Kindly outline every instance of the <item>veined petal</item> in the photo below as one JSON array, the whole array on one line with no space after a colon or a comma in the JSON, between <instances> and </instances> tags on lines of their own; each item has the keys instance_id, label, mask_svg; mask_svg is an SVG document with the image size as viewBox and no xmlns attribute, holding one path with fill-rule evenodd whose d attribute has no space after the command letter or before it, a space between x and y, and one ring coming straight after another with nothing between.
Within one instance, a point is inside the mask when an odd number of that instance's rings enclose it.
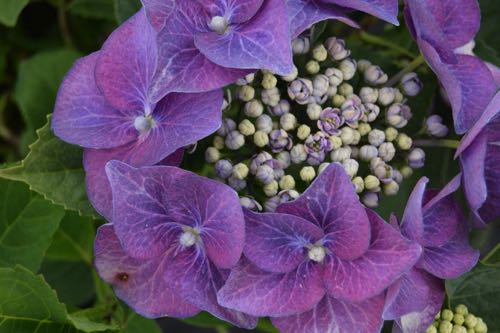
<instances>
[{"instance_id":1,"label":"veined petal","mask_svg":"<svg viewBox=\"0 0 500 333\"><path fill-rule=\"evenodd\" d=\"M175 7L175 0L141 0L144 8L145 8L146 14L150 23L157 32L161 30L165 24L167 18L171 14Z\"/></svg>"},{"instance_id":2,"label":"veined petal","mask_svg":"<svg viewBox=\"0 0 500 333\"><path fill-rule=\"evenodd\" d=\"M397 17L398 13L398 0L322 0L327 3L332 3L340 6L349 8L367 13L382 19L392 24L399 25Z\"/></svg>"},{"instance_id":3,"label":"veined petal","mask_svg":"<svg viewBox=\"0 0 500 333\"><path fill-rule=\"evenodd\" d=\"M242 23L247 21L251 19L259 10L262 6L264 2L270 0L229 0L228 2L230 13L230 23Z\"/></svg>"}]
</instances>

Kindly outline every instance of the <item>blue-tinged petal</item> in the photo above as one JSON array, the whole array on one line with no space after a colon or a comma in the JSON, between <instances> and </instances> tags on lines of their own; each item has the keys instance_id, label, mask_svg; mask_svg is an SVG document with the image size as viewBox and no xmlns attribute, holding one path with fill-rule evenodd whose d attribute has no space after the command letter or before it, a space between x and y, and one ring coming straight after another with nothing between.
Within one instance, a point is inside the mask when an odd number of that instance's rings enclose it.
<instances>
[{"instance_id":1,"label":"blue-tinged petal","mask_svg":"<svg viewBox=\"0 0 500 333\"><path fill-rule=\"evenodd\" d=\"M232 270L226 283L219 292L218 299L221 305L256 316L285 316L309 310L324 296L325 290L321 280L322 265L310 261L304 262L291 272L285 273L272 273L261 270L244 257L237 266Z\"/></svg>"},{"instance_id":2,"label":"blue-tinged petal","mask_svg":"<svg viewBox=\"0 0 500 333\"><path fill-rule=\"evenodd\" d=\"M426 186L429 180L425 177L422 177L417 183L411 193L405 208L401 224L401 230L404 236L421 244L425 241L423 239L424 235L424 224L422 208Z\"/></svg>"},{"instance_id":3,"label":"blue-tinged petal","mask_svg":"<svg viewBox=\"0 0 500 333\"><path fill-rule=\"evenodd\" d=\"M398 0L322 0L327 3L332 3L340 6L349 8L367 13L380 18L392 24L399 25L397 17L398 13Z\"/></svg>"},{"instance_id":4,"label":"blue-tinged petal","mask_svg":"<svg viewBox=\"0 0 500 333\"><path fill-rule=\"evenodd\" d=\"M251 19L258 11L266 0L229 0L228 5L230 13L230 23L242 23L247 21Z\"/></svg>"},{"instance_id":5,"label":"blue-tinged petal","mask_svg":"<svg viewBox=\"0 0 500 333\"><path fill-rule=\"evenodd\" d=\"M379 295L368 300L358 303L346 302L338 300L326 295L312 310L287 317L272 318L272 323L279 329L281 333L328 333L351 332L374 333L380 332L383 322L381 315L384 303L384 299L383 295Z\"/></svg>"},{"instance_id":6,"label":"blue-tinged petal","mask_svg":"<svg viewBox=\"0 0 500 333\"><path fill-rule=\"evenodd\" d=\"M416 243L408 240L371 210L367 210L371 223L372 237L370 247L362 257L349 261L330 256L325 266L324 275L324 282L330 296L342 300L360 302L375 296L380 293L412 267L418 260L422 252L421 247Z\"/></svg>"},{"instance_id":7,"label":"blue-tinged petal","mask_svg":"<svg viewBox=\"0 0 500 333\"><path fill-rule=\"evenodd\" d=\"M147 17L150 23L157 32L161 30L165 24L167 18L171 14L175 7L175 0L141 0L142 4L145 9Z\"/></svg>"},{"instance_id":8,"label":"blue-tinged petal","mask_svg":"<svg viewBox=\"0 0 500 333\"><path fill-rule=\"evenodd\" d=\"M59 90L52 120L52 128L55 134L63 140L75 144L89 148L113 148L135 140L138 134L134 127L134 118L139 114L136 110L122 111L113 108L106 100L96 86L94 76L95 63L100 53L96 52L77 61L65 78Z\"/></svg>"},{"instance_id":9,"label":"blue-tinged petal","mask_svg":"<svg viewBox=\"0 0 500 333\"><path fill-rule=\"evenodd\" d=\"M281 75L288 75L293 69L292 53L286 8L283 0L266 0L255 16L248 21L235 25L230 25L227 32L220 34L216 32L200 32L196 34L194 41L197 48L211 61L221 66L234 68L251 69L267 69Z\"/></svg>"},{"instance_id":10,"label":"blue-tinged petal","mask_svg":"<svg viewBox=\"0 0 500 333\"><path fill-rule=\"evenodd\" d=\"M298 216L314 223L323 229L330 241L327 246L339 259L354 259L364 254L370 245L370 224L365 209L360 203L349 176L345 172L342 166L336 163L331 163L297 200L280 205L276 212Z\"/></svg>"},{"instance_id":11,"label":"blue-tinged petal","mask_svg":"<svg viewBox=\"0 0 500 333\"><path fill-rule=\"evenodd\" d=\"M186 302L171 286L164 278L166 258L162 257L153 258L149 260L138 260L127 255L123 250L118 239L114 233L112 224L105 224L98 229L94 246L95 266L100 276L107 282L113 285L116 295L142 316L153 318L166 316L177 317L189 317L198 313L200 309Z\"/></svg>"},{"instance_id":12,"label":"blue-tinged petal","mask_svg":"<svg viewBox=\"0 0 500 333\"><path fill-rule=\"evenodd\" d=\"M149 91L157 64L157 52L156 33L148 21L144 10L141 10L125 22L109 36L103 46L96 64L95 76L97 85L111 105L120 110L131 111L139 111L143 114L150 114L155 106L150 100Z\"/></svg>"},{"instance_id":13,"label":"blue-tinged petal","mask_svg":"<svg viewBox=\"0 0 500 333\"><path fill-rule=\"evenodd\" d=\"M268 213L255 213L245 210L246 234L246 242L244 252L246 257L254 264L265 271L279 273L285 273L294 269L307 258L307 246L315 243L323 237L323 231L318 227L312 223L296 216L286 214Z\"/></svg>"}]
</instances>

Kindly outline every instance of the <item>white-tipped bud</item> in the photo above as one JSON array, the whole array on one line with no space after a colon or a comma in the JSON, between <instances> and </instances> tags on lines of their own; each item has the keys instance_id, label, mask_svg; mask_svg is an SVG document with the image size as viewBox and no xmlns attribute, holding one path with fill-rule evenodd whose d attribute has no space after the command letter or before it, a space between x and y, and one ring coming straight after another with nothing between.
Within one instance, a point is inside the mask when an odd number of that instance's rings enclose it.
<instances>
[{"instance_id":1,"label":"white-tipped bud","mask_svg":"<svg viewBox=\"0 0 500 333\"><path fill-rule=\"evenodd\" d=\"M274 88L262 90L261 95L261 99L263 103L272 107L278 104L281 98L279 89L275 87Z\"/></svg>"},{"instance_id":2,"label":"white-tipped bud","mask_svg":"<svg viewBox=\"0 0 500 333\"><path fill-rule=\"evenodd\" d=\"M240 179L244 179L248 176L249 170L248 166L246 164L242 163L239 163L235 165L232 170L232 176L235 178Z\"/></svg>"},{"instance_id":3,"label":"white-tipped bud","mask_svg":"<svg viewBox=\"0 0 500 333\"><path fill-rule=\"evenodd\" d=\"M343 95L337 94L332 97L332 102L333 106L338 107L340 107L345 103L346 99Z\"/></svg>"},{"instance_id":4,"label":"white-tipped bud","mask_svg":"<svg viewBox=\"0 0 500 333\"><path fill-rule=\"evenodd\" d=\"M331 59L335 61L339 61L344 59L349 56L351 52L347 49L345 47L345 41L341 39L339 39L335 37L331 37L326 40L324 44L327 51Z\"/></svg>"},{"instance_id":5,"label":"white-tipped bud","mask_svg":"<svg viewBox=\"0 0 500 333\"><path fill-rule=\"evenodd\" d=\"M399 184L395 181L391 181L390 183L384 184L383 189L385 195L389 196L393 196L397 194L399 190Z\"/></svg>"},{"instance_id":6,"label":"white-tipped bud","mask_svg":"<svg viewBox=\"0 0 500 333\"><path fill-rule=\"evenodd\" d=\"M230 133L232 131L236 129L236 124L232 119L228 118L224 118L222 121L221 127L217 130L217 134L224 137Z\"/></svg>"},{"instance_id":7,"label":"white-tipped bud","mask_svg":"<svg viewBox=\"0 0 500 333\"><path fill-rule=\"evenodd\" d=\"M328 55L328 53L325 47L321 44L320 44L316 46L315 46L312 52L313 53L313 57L316 61L321 62L325 61L327 59Z\"/></svg>"},{"instance_id":8,"label":"white-tipped bud","mask_svg":"<svg viewBox=\"0 0 500 333\"><path fill-rule=\"evenodd\" d=\"M294 66L293 70L288 75L280 77L285 81L287 82L291 82L293 81L297 78L298 74L298 70L296 66Z\"/></svg>"},{"instance_id":9,"label":"white-tipped bud","mask_svg":"<svg viewBox=\"0 0 500 333\"><path fill-rule=\"evenodd\" d=\"M396 142L398 146L401 150L407 150L411 149L413 142L411 138L407 135L405 133L401 133L397 136L396 141Z\"/></svg>"},{"instance_id":10,"label":"white-tipped bud","mask_svg":"<svg viewBox=\"0 0 500 333\"><path fill-rule=\"evenodd\" d=\"M354 91L353 88L353 86L349 84L344 82L338 88L338 93L343 96L346 97L348 97L352 95Z\"/></svg>"},{"instance_id":11,"label":"white-tipped bud","mask_svg":"<svg viewBox=\"0 0 500 333\"><path fill-rule=\"evenodd\" d=\"M238 96L240 100L247 102L251 100L255 97L255 90L252 86L246 85L241 87L240 87L238 92Z\"/></svg>"},{"instance_id":12,"label":"white-tipped bud","mask_svg":"<svg viewBox=\"0 0 500 333\"><path fill-rule=\"evenodd\" d=\"M370 124L361 122L363 123L361 123L358 124L358 128L357 129L361 136L365 136L366 135L371 131L371 127Z\"/></svg>"},{"instance_id":13,"label":"white-tipped bud","mask_svg":"<svg viewBox=\"0 0 500 333\"><path fill-rule=\"evenodd\" d=\"M377 129L372 129L368 135L368 140L370 144L377 147L381 145L385 140L385 132Z\"/></svg>"},{"instance_id":14,"label":"white-tipped bud","mask_svg":"<svg viewBox=\"0 0 500 333\"><path fill-rule=\"evenodd\" d=\"M320 65L317 61L313 60L311 60L307 62L305 68L308 73L312 75L317 74L320 70Z\"/></svg>"},{"instance_id":15,"label":"white-tipped bud","mask_svg":"<svg viewBox=\"0 0 500 333\"><path fill-rule=\"evenodd\" d=\"M375 85L378 85L386 83L388 79L388 77L379 66L371 65L365 69L364 74L364 78L367 83Z\"/></svg>"},{"instance_id":16,"label":"white-tipped bud","mask_svg":"<svg viewBox=\"0 0 500 333\"><path fill-rule=\"evenodd\" d=\"M379 146L378 151L378 155L382 160L386 162L390 162L395 156L396 150L392 142L384 142Z\"/></svg>"},{"instance_id":17,"label":"white-tipped bud","mask_svg":"<svg viewBox=\"0 0 500 333\"><path fill-rule=\"evenodd\" d=\"M342 162L350 158L351 156L351 149L349 146L345 146L343 147L342 147L332 151L330 154L330 155L332 162Z\"/></svg>"},{"instance_id":18,"label":"white-tipped bud","mask_svg":"<svg viewBox=\"0 0 500 333\"><path fill-rule=\"evenodd\" d=\"M262 165L257 168L256 177L260 182L264 184L268 184L274 180L274 170L269 165L263 164L265 165Z\"/></svg>"},{"instance_id":19,"label":"white-tipped bud","mask_svg":"<svg viewBox=\"0 0 500 333\"><path fill-rule=\"evenodd\" d=\"M328 77L330 86L338 87L343 81L344 80L343 73L340 69L334 68L333 67L331 68L326 69L325 74Z\"/></svg>"},{"instance_id":20,"label":"white-tipped bud","mask_svg":"<svg viewBox=\"0 0 500 333\"><path fill-rule=\"evenodd\" d=\"M211 18L209 25L209 26L211 30L219 34L223 34L227 31L229 23L225 17L221 16L215 16Z\"/></svg>"},{"instance_id":21,"label":"white-tipped bud","mask_svg":"<svg viewBox=\"0 0 500 333\"><path fill-rule=\"evenodd\" d=\"M290 154L288 151L282 151L276 155L276 159L280 161L282 164L282 168L285 169L289 167L291 163L291 159Z\"/></svg>"},{"instance_id":22,"label":"white-tipped bud","mask_svg":"<svg viewBox=\"0 0 500 333\"><path fill-rule=\"evenodd\" d=\"M231 176L232 172L233 166L229 160L218 160L215 165L215 171L216 175L222 179L225 179Z\"/></svg>"},{"instance_id":23,"label":"white-tipped bud","mask_svg":"<svg viewBox=\"0 0 500 333\"><path fill-rule=\"evenodd\" d=\"M356 160L352 159L347 159L342 162L344 169L348 175L352 178L356 175L359 169L359 164Z\"/></svg>"},{"instance_id":24,"label":"white-tipped bud","mask_svg":"<svg viewBox=\"0 0 500 333\"><path fill-rule=\"evenodd\" d=\"M280 118L280 127L286 131L290 131L294 129L297 125L297 120L295 116L291 113L284 113Z\"/></svg>"},{"instance_id":25,"label":"white-tipped bud","mask_svg":"<svg viewBox=\"0 0 500 333\"><path fill-rule=\"evenodd\" d=\"M220 158L220 151L214 147L208 147L206 151L205 152L205 159L207 163L213 163L217 162Z\"/></svg>"},{"instance_id":26,"label":"white-tipped bud","mask_svg":"<svg viewBox=\"0 0 500 333\"><path fill-rule=\"evenodd\" d=\"M385 131L386 141L392 142L393 141L396 139L399 133L396 129L392 127L387 127Z\"/></svg>"},{"instance_id":27,"label":"white-tipped bud","mask_svg":"<svg viewBox=\"0 0 500 333\"><path fill-rule=\"evenodd\" d=\"M336 136L331 136L327 139L331 142L330 143L332 150L336 150L340 148L342 145L342 141L340 137Z\"/></svg>"},{"instance_id":28,"label":"white-tipped bud","mask_svg":"<svg viewBox=\"0 0 500 333\"><path fill-rule=\"evenodd\" d=\"M262 104L259 100L253 99L252 100L246 103L245 102L244 111L245 115L249 117L255 118L260 116L263 112L264 108Z\"/></svg>"},{"instance_id":29,"label":"white-tipped bud","mask_svg":"<svg viewBox=\"0 0 500 333\"><path fill-rule=\"evenodd\" d=\"M270 89L276 87L277 82L277 78L271 73L265 73L263 76L262 82L261 83L263 88L266 89Z\"/></svg>"},{"instance_id":30,"label":"white-tipped bud","mask_svg":"<svg viewBox=\"0 0 500 333\"><path fill-rule=\"evenodd\" d=\"M227 135L225 139L225 146L231 150L237 150L244 146L245 142L245 138L244 137L239 131L236 130L231 132Z\"/></svg>"},{"instance_id":31,"label":"white-tipped bud","mask_svg":"<svg viewBox=\"0 0 500 333\"><path fill-rule=\"evenodd\" d=\"M290 152L291 161L295 164L299 164L303 162L307 159L307 153L303 144L298 144L293 147L292 148Z\"/></svg>"},{"instance_id":32,"label":"white-tipped bud","mask_svg":"<svg viewBox=\"0 0 500 333\"><path fill-rule=\"evenodd\" d=\"M318 120L320 116L322 109L323 108L319 105L314 103L307 105L307 114L310 120Z\"/></svg>"},{"instance_id":33,"label":"white-tipped bud","mask_svg":"<svg viewBox=\"0 0 500 333\"><path fill-rule=\"evenodd\" d=\"M359 60L358 59L358 64L357 68L360 73L364 73L365 70L370 66L371 66L371 62L367 60L363 59Z\"/></svg>"},{"instance_id":34,"label":"white-tipped bud","mask_svg":"<svg viewBox=\"0 0 500 333\"><path fill-rule=\"evenodd\" d=\"M279 182L279 185L282 190L291 190L295 188L295 182L294 178L290 175L286 175L282 177Z\"/></svg>"},{"instance_id":35,"label":"white-tipped bud","mask_svg":"<svg viewBox=\"0 0 500 333\"><path fill-rule=\"evenodd\" d=\"M273 123L272 119L269 115L265 114L264 114L260 116L259 116L256 121L256 127L258 131L261 131L265 133L270 133L273 129Z\"/></svg>"},{"instance_id":36,"label":"white-tipped bud","mask_svg":"<svg viewBox=\"0 0 500 333\"><path fill-rule=\"evenodd\" d=\"M352 144L355 138L353 137L355 136L354 131L352 128L348 127L343 127L341 130L340 138L341 138L343 144L348 145Z\"/></svg>"},{"instance_id":37,"label":"white-tipped bud","mask_svg":"<svg viewBox=\"0 0 500 333\"><path fill-rule=\"evenodd\" d=\"M299 127L297 131L297 137L302 140L304 140L310 135L311 131L310 127L304 124L304 125L299 126Z\"/></svg>"},{"instance_id":38,"label":"white-tipped bud","mask_svg":"<svg viewBox=\"0 0 500 333\"><path fill-rule=\"evenodd\" d=\"M224 142L224 138L223 138L220 136L215 136L213 140L213 145L216 149L220 150L224 149L225 145Z\"/></svg>"},{"instance_id":39,"label":"white-tipped bud","mask_svg":"<svg viewBox=\"0 0 500 333\"><path fill-rule=\"evenodd\" d=\"M378 89L370 87L362 87L360 91L359 96L363 103L375 103L377 102L379 93L378 94Z\"/></svg>"},{"instance_id":40,"label":"white-tipped bud","mask_svg":"<svg viewBox=\"0 0 500 333\"><path fill-rule=\"evenodd\" d=\"M364 178L364 183L365 189L366 189L370 191L376 192L380 191L380 181L376 176L372 175L369 175Z\"/></svg>"},{"instance_id":41,"label":"white-tipped bud","mask_svg":"<svg viewBox=\"0 0 500 333\"><path fill-rule=\"evenodd\" d=\"M404 94L408 96L415 96L419 94L423 87L423 83L415 72L411 72L406 74L402 77L400 82L401 88Z\"/></svg>"},{"instance_id":42,"label":"white-tipped bud","mask_svg":"<svg viewBox=\"0 0 500 333\"><path fill-rule=\"evenodd\" d=\"M303 167L300 171L300 176L301 180L308 183L312 181L315 178L316 174L315 169L311 166L305 166L307 167Z\"/></svg>"},{"instance_id":43,"label":"white-tipped bud","mask_svg":"<svg viewBox=\"0 0 500 333\"><path fill-rule=\"evenodd\" d=\"M254 143L257 147L261 147L261 148L265 146L269 143L269 137L267 133L263 131L259 130L255 132L253 136Z\"/></svg>"},{"instance_id":44,"label":"white-tipped bud","mask_svg":"<svg viewBox=\"0 0 500 333\"><path fill-rule=\"evenodd\" d=\"M361 193L363 192L364 188L364 181L362 177L358 176L354 178L353 177L352 182L355 188L356 193L360 194Z\"/></svg>"},{"instance_id":45,"label":"white-tipped bud","mask_svg":"<svg viewBox=\"0 0 500 333\"><path fill-rule=\"evenodd\" d=\"M372 159L378 155L378 151L376 147L372 145L365 145L360 148L359 158L363 161L369 162Z\"/></svg>"},{"instance_id":46,"label":"white-tipped bud","mask_svg":"<svg viewBox=\"0 0 500 333\"><path fill-rule=\"evenodd\" d=\"M308 53L310 49L310 42L309 38L305 37L298 37L292 40L292 48L293 54L300 55L302 55Z\"/></svg>"},{"instance_id":47,"label":"white-tipped bud","mask_svg":"<svg viewBox=\"0 0 500 333\"><path fill-rule=\"evenodd\" d=\"M319 74L314 77L312 84L313 84L313 96L321 97L327 93L329 86L329 80L327 76L322 74Z\"/></svg>"},{"instance_id":48,"label":"white-tipped bud","mask_svg":"<svg viewBox=\"0 0 500 333\"><path fill-rule=\"evenodd\" d=\"M421 168L424 166L425 162L425 153L422 149L418 148L413 148L410 152L407 159L408 159L409 166L414 169Z\"/></svg>"},{"instance_id":49,"label":"white-tipped bud","mask_svg":"<svg viewBox=\"0 0 500 333\"><path fill-rule=\"evenodd\" d=\"M308 252L308 258L312 261L320 263L325 259L326 255L326 251L324 247L322 246L315 245L311 247Z\"/></svg>"},{"instance_id":50,"label":"white-tipped bud","mask_svg":"<svg viewBox=\"0 0 500 333\"><path fill-rule=\"evenodd\" d=\"M287 100L281 99L278 104L270 109L272 115L277 116L281 116L289 112L291 107L289 102Z\"/></svg>"},{"instance_id":51,"label":"white-tipped bud","mask_svg":"<svg viewBox=\"0 0 500 333\"><path fill-rule=\"evenodd\" d=\"M390 87L384 87L380 89L379 88L378 100L377 100L379 104L383 106L387 106L394 102L395 96L395 89Z\"/></svg>"},{"instance_id":52,"label":"white-tipped bud","mask_svg":"<svg viewBox=\"0 0 500 333\"><path fill-rule=\"evenodd\" d=\"M407 166L403 166L400 170L401 173L404 178L406 179L410 178L413 174L413 169L411 167Z\"/></svg>"},{"instance_id":53,"label":"white-tipped bud","mask_svg":"<svg viewBox=\"0 0 500 333\"><path fill-rule=\"evenodd\" d=\"M356 61L350 58L347 58L342 61L339 65L339 69L342 71L344 80L349 80L353 78L356 73L357 65Z\"/></svg>"},{"instance_id":54,"label":"white-tipped bud","mask_svg":"<svg viewBox=\"0 0 500 333\"><path fill-rule=\"evenodd\" d=\"M269 183L263 186L263 190L266 196L271 197L277 194L279 189L278 181L274 180Z\"/></svg>"},{"instance_id":55,"label":"white-tipped bud","mask_svg":"<svg viewBox=\"0 0 500 333\"><path fill-rule=\"evenodd\" d=\"M239 124L238 128L241 134L242 134L245 136L249 136L254 134L255 132L255 127L252 122L247 119L245 119Z\"/></svg>"},{"instance_id":56,"label":"white-tipped bud","mask_svg":"<svg viewBox=\"0 0 500 333\"><path fill-rule=\"evenodd\" d=\"M365 206L369 208L376 208L378 205L379 201L379 197L377 193L373 192L367 192L362 195L362 201Z\"/></svg>"}]
</instances>

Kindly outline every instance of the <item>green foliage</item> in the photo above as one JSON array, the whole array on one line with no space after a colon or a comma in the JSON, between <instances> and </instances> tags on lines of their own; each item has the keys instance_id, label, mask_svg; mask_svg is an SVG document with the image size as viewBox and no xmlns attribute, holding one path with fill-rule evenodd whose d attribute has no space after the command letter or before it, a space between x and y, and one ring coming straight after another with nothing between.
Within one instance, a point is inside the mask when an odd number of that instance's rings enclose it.
<instances>
[{"instance_id":1,"label":"green foliage","mask_svg":"<svg viewBox=\"0 0 500 333\"><path fill-rule=\"evenodd\" d=\"M113 14L114 6L114 0L75 0L69 8L70 13L80 16L84 18L99 19L109 20L112 21L116 19Z\"/></svg>"},{"instance_id":2,"label":"green foliage","mask_svg":"<svg viewBox=\"0 0 500 333\"><path fill-rule=\"evenodd\" d=\"M491 266L500 267L500 243L493 248L489 254L484 257L481 261L484 265Z\"/></svg>"},{"instance_id":3,"label":"green foliage","mask_svg":"<svg viewBox=\"0 0 500 333\"><path fill-rule=\"evenodd\" d=\"M55 233L64 214L64 208L54 205L40 196L30 192L27 186L21 183L4 180L0 180L0 224L0 266L14 266L19 263L33 271L38 271L47 249L51 243L53 234Z\"/></svg>"},{"instance_id":4,"label":"green foliage","mask_svg":"<svg viewBox=\"0 0 500 333\"><path fill-rule=\"evenodd\" d=\"M498 315L498 307L500 295L500 267L486 266L480 263L473 270L457 279L446 281L446 288L451 308L459 304L464 304L469 308L471 312L483 318L488 326L490 332L496 332L500 331L500 318Z\"/></svg>"},{"instance_id":5,"label":"green foliage","mask_svg":"<svg viewBox=\"0 0 500 333\"><path fill-rule=\"evenodd\" d=\"M124 22L126 20L141 8L141 4L139 0L114 0L115 6L115 10L116 20L120 23Z\"/></svg>"},{"instance_id":6,"label":"green foliage","mask_svg":"<svg viewBox=\"0 0 500 333\"><path fill-rule=\"evenodd\" d=\"M55 137L50 129L50 120L44 127L37 131L38 139L30 148L30 152L22 162L8 168L0 169L0 178L22 181L28 184L31 189L41 194L46 198L55 203L63 206L67 209L79 212L86 215L96 215L96 214L86 196L85 183L85 176L82 161L82 149L64 142Z\"/></svg>"},{"instance_id":7,"label":"green foliage","mask_svg":"<svg viewBox=\"0 0 500 333\"><path fill-rule=\"evenodd\" d=\"M500 67L500 51L499 47L500 43L500 35L498 32L498 18L500 15L500 7L497 0L481 0L479 1L481 9L482 23L481 28L475 39L476 43L476 47L474 51L482 58Z\"/></svg>"},{"instance_id":8,"label":"green foliage","mask_svg":"<svg viewBox=\"0 0 500 333\"><path fill-rule=\"evenodd\" d=\"M16 23L19 15L26 5L28 4L29 0L0 0L0 23L9 27L13 27Z\"/></svg>"},{"instance_id":9,"label":"green foliage","mask_svg":"<svg viewBox=\"0 0 500 333\"><path fill-rule=\"evenodd\" d=\"M138 332L145 333L161 333L162 331L156 322L153 320L142 317L134 313L132 313L127 320L127 321L122 330L123 333L134 333Z\"/></svg>"}]
</instances>

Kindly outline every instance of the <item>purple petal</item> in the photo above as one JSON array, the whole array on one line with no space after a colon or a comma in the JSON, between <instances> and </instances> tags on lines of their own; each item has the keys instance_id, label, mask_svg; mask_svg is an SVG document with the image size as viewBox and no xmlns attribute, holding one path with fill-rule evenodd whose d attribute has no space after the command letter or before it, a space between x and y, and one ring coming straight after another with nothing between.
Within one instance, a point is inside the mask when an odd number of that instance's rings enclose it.
<instances>
[{"instance_id":1,"label":"purple petal","mask_svg":"<svg viewBox=\"0 0 500 333\"><path fill-rule=\"evenodd\" d=\"M348 332L377 333L381 330L383 323L381 316L384 302L383 294L360 303L345 302L326 296L311 310L299 314L286 317L272 318L273 324L278 328L281 333L327 333Z\"/></svg>"},{"instance_id":2,"label":"purple petal","mask_svg":"<svg viewBox=\"0 0 500 333\"><path fill-rule=\"evenodd\" d=\"M125 302L137 312L145 317L154 318L166 316L179 317L189 317L197 314L200 310L182 299L170 286L163 276L165 271L165 261L163 256L149 260L139 260L129 257L122 249L118 239L114 233L112 223L101 226L98 230L94 247L95 265L100 276L107 282L113 285L116 295Z\"/></svg>"},{"instance_id":3,"label":"purple petal","mask_svg":"<svg viewBox=\"0 0 500 333\"><path fill-rule=\"evenodd\" d=\"M323 0L324 2L331 3L341 6L365 12L372 15L380 18L392 24L399 25L397 17L398 13L398 0Z\"/></svg>"},{"instance_id":4,"label":"purple petal","mask_svg":"<svg viewBox=\"0 0 500 333\"><path fill-rule=\"evenodd\" d=\"M411 193L406 206L404 212L401 224L401 230L403 235L408 238L416 241L420 244L424 243L424 224L422 208L425 190L429 179L423 176L417 183Z\"/></svg>"},{"instance_id":5,"label":"purple petal","mask_svg":"<svg viewBox=\"0 0 500 333\"><path fill-rule=\"evenodd\" d=\"M157 32L161 30L165 24L167 18L175 8L175 0L141 0L146 12L146 14L150 23Z\"/></svg>"},{"instance_id":6,"label":"purple petal","mask_svg":"<svg viewBox=\"0 0 500 333\"><path fill-rule=\"evenodd\" d=\"M462 173L463 177L464 189L470 208L475 211L479 209L487 199L487 189L485 177L485 167L487 147L487 137L486 132L484 132L475 137L471 144L469 144L466 150L461 153L460 158ZM464 139L467 140L468 136Z\"/></svg>"},{"instance_id":7,"label":"purple petal","mask_svg":"<svg viewBox=\"0 0 500 333\"><path fill-rule=\"evenodd\" d=\"M387 224L373 211L367 210L372 227L372 238L369 250L361 257L351 261L343 260L330 256L324 270L324 282L331 296L342 300L353 301L363 301L380 293L416 263L422 252L421 247L416 243L403 238L394 228Z\"/></svg>"},{"instance_id":8,"label":"purple petal","mask_svg":"<svg viewBox=\"0 0 500 333\"><path fill-rule=\"evenodd\" d=\"M123 112L113 108L105 99L95 84L94 75L95 66L99 53L93 53L77 61L65 78L58 92L52 123L52 128L55 134L65 141L89 148L110 148L119 146L135 140L138 135L133 125L133 120L138 113L134 110Z\"/></svg>"},{"instance_id":9,"label":"purple petal","mask_svg":"<svg viewBox=\"0 0 500 333\"><path fill-rule=\"evenodd\" d=\"M225 273L218 270L207 258L199 248L192 247L187 249L179 251L169 260L168 268L166 272L165 279L170 282L170 286L191 303L221 319L228 321L237 326L249 329L255 328L258 319L248 315L219 305L217 298L217 293L223 286L225 281L224 277Z\"/></svg>"},{"instance_id":10,"label":"purple petal","mask_svg":"<svg viewBox=\"0 0 500 333\"><path fill-rule=\"evenodd\" d=\"M422 270L416 268L412 268L395 283L388 288L383 315L384 320L393 320L398 319L405 315L415 312L423 311L428 307L434 308L438 305L433 303L439 303L439 309L444 299L444 288L443 281ZM426 325L430 325L432 321ZM433 317L428 318L433 320Z\"/></svg>"},{"instance_id":11,"label":"purple petal","mask_svg":"<svg viewBox=\"0 0 500 333\"><path fill-rule=\"evenodd\" d=\"M231 26L229 31L223 34L212 32L197 33L194 40L196 47L211 61L221 66L234 68L251 69L265 68L281 75L287 75L293 70L293 66L289 27L285 4L283 0L266 0L256 15L250 20L239 25Z\"/></svg>"},{"instance_id":12,"label":"purple petal","mask_svg":"<svg viewBox=\"0 0 500 333\"><path fill-rule=\"evenodd\" d=\"M477 57L466 55L455 55L456 63L446 63L442 61L437 51L427 42L423 40L418 41L419 46L430 66L437 75L449 98L453 111L453 115L456 133L462 134L472 127L473 124L478 120L496 91L496 85L492 75L487 66Z\"/></svg>"},{"instance_id":13,"label":"purple petal","mask_svg":"<svg viewBox=\"0 0 500 333\"><path fill-rule=\"evenodd\" d=\"M266 272L253 265L249 260L243 258L237 266L231 271L230 275L223 288L219 291L218 298L220 304L255 316L282 316L310 310L324 296L325 290L321 278L321 265L308 261L299 265L297 269L287 273L272 273Z\"/></svg>"},{"instance_id":14,"label":"purple petal","mask_svg":"<svg viewBox=\"0 0 500 333\"><path fill-rule=\"evenodd\" d=\"M296 37L315 23L328 19L333 19L338 20L352 27L357 28L359 27L357 23L350 19L345 12L345 9L331 4L322 3L321 0L286 0L286 4L288 13L291 35L292 38Z\"/></svg>"},{"instance_id":15,"label":"purple petal","mask_svg":"<svg viewBox=\"0 0 500 333\"><path fill-rule=\"evenodd\" d=\"M229 9L231 13L230 16L230 23L242 23L247 21L251 19L258 11L262 6L265 1L269 2L269 0L229 0Z\"/></svg>"},{"instance_id":16,"label":"purple petal","mask_svg":"<svg viewBox=\"0 0 500 333\"><path fill-rule=\"evenodd\" d=\"M330 241L327 246L339 259L353 259L361 256L368 249L370 241L370 225L364 208L360 203L349 176L345 172L342 166L333 162L308 188L297 200L279 206L276 212L298 216L314 223L323 229L328 235Z\"/></svg>"},{"instance_id":17,"label":"purple petal","mask_svg":"<svg viewBox=\"0 0 500 333\"><path fill-rule=\"evenodd\" d=\"M322 238L324 234L320 228L306 220L292 215L270 213L260 214L245 210L246 234L246 242L244 252L246 257L254 264L265 271L277 273L284 273L289 272L294 269L307 258L307 246L314 243Z\"/></svg>"},{"instance_id":18,"label":"purple petal","mask_svg":"<svg viewBox=\"0 0 500 333\"><path fill-rule=\"evenodd\" d=\"M131 111L139 110L141 114L149 114L155 106L150 101L148 92L156 69L157 57L156 33L148 21L143 9L129 19L111 34L103 46L96 65L95 76L97 85L111 105L120 110Z\"/></svg>"},{"instance_id":19,"label":"purple petal","mask_svg":"<svg viewBox=\"0 0 500 333\"><path fill-rule=\"evenodd\" d=\"M495 82L498 85L496 86L500 86L500 68L490 63L486 63L486 64L488 67L494 78Z\"/></svg>"}]
</instances>

